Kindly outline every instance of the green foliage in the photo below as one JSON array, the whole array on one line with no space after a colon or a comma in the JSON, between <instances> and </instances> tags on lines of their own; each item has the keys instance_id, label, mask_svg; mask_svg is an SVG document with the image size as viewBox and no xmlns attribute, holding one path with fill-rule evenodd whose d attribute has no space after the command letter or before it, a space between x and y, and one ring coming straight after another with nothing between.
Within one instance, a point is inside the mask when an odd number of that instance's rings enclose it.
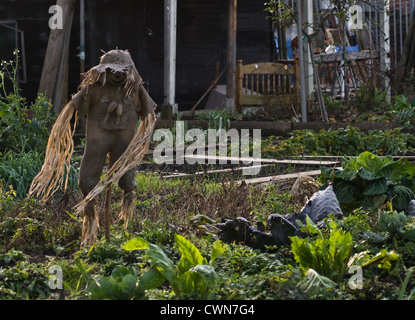
<instances>
[{"instance_id":1,"label":"green foliage","mask_svg":"<svg viewBox=\"0 0 415 320\"><path fill-rule=\"evenodd\" d=\"M89 298L93 300L142 300L145 296L145 291L140 284L137 271L133 266L128 267L120 266L114 269L110 277L97 276L89 289L90 294Z\"/></svg>"},{"instance_id":2,"label":"green foliage","mask_svg":"<svg viewBox=\"0 0 415 320\"><path fill-rule=\"evenodd\" d=\"M327 168L322 170L322 182L332 182L334 190L339 201L344 207L355 208L361 206L366 209L376 209L383 205L388 201L392 201L393 207L398 210L407 210L409 201L415 197L413 190L415 183L414 179L415 169L413 164L404 158L395 161L390 157L381 158L369 152L364 152L357 157L345 158L342 164L343 170Z\"/></svg>"},{"instance_id":3,"label":"green foliage","mask_svg":"<svg viewBox=\"0 0 415 320\"><path fill-rule=\"evenodd\" d=\"M392 123L404 126L405 127L410 127L414 125L415 121L415 107L414 103L410 103L405 95L400 95L395 97L393 105L389 111L387 112L387 116L392 117Z\"/></svg>"},{"instance_id":4,"label":"green foliage","mask_svg":"<svg viewBox=\"0 0 415 320\"><path fill-rule=\"evenodd\" d=\"M336 287L337 283L326 277L321 275L311 268L306 271L304 280L300 281L299 286L302 291L310 298L314 299L327 297Z\"/></svg>"},{"instance_id":5,"label":"green foliage","mask_svg":"<svg viewBox=\"0 0 415 320\"><path fill-rule=\"evenodd\" d=\"M376 255L372 256L369 254L364 252L363 258L360 259L362 267L366 268L372 265L374 265L381 269L386 270L392 273L396 270L398 270L401 265L402 261L401 257L394 251L389 251L386 249L381 249Z\"/></svg>"},{"instance_id":6,"label":"green foliage","mask_svg":"<svg viewBox=\"0 0 415 320\"><path fill-rule=\"evenodd\" d=\"M386 92L376 87L372 84L368 84L360 87L356 93L353 98L353 106L358 110L362 111L369 110L385 110Z\"/></svg>"},{"instance_id":7,"label":"green foliage","mask_svg":"<svg viewBox=\"0 0 415 320\"><path fill-rule=\"evenodd\" d=\"M224 129L225 131L229 130L231 117L232 117L226 109L216 109L214 110L198 116L198 119L203 120L207 120L208 122L208 128L211 129L219 130Z\"/></svg>"},{"instance_id":8,"label":"green foliage","mask_svg":"<svg viewBox=\"0 0 415 320\"><path fill-rule=\"evenodd\" d=\"M352 249L353 240L351 234L342 230L334 221L330 221L328 225L329 229L329 233L326 237L311 220L307 216L307 230L312 234L317 234L316 238L309 238L290 237L291 241L291 249L295 259L300 265L305 274L310 268L314 270L319 274L328 278L334 281L341 281L343 278L348 259Z\"/></svg>"},{"instance_id":9,"label":"green foliage","mask_svg":"<svg viewBox=\"0 0 415 320\"><path fill-rule=\"evenodd\" d=\"M290 25L293 20L294 10L289 6L283 2L274 0L269 1L264 3L265 7L264 12L266 12L271 19L275 21L277 21L282 25L286 26L287 27Z\"/></svg>"},{"instance_id":10,"label":"green foliage","mask_svg":"<svg viewBox=\"0 0 415 320\"><path fill-rule=\"evenodd\" d=\"M16 193L17 198L21 199L26 196L32 181L43 165L43 155L37 153L32 151L27 153L17 154L11 151L9 151L0 158L0 179L3 179L5 185L12 186Z\"/></svg>"},{"instance_id":11,"label":"green foliage","mask_svg":"<svg viewBox=\"0 0 415 320\"><path fill-rule=\"evenodd\" d=\"M403 300L405 295L406 289L408 285L410 279L413 273L413 267L411 267L407 272L407 273L402 284L402 287L399 295L398 300ZM409 293L409 294L406 298L406 300L410 300L415 293L415 286Z\"/></svg>"},{"instance_id":12,"label":"green foliage","mask_svg":"<svg viewBox=\"0 0 415 320\"><path fill-rule=\"evenodd\" d=\"M42 167L44 159L44 154L36 151L29 151L18 154L10 150L7 153L0 157L0 179L2 179L5 186L11 186L15 191L17 199L22 199L26 197L32 181ZM77 183L78 169L72 165L70 167L68 183L68 187L72 189L77 188L78 181Z\"/></svg>"},{"instance_id":13,"label":"green foliage","mask_svg":"<svg viewBox=\"0 0 415 320\"><path fill-rule=\"evenodd\" d=\"M38 265L30 263L27 259L28 257L23 252L12 249L0 256L0 297L3 299L17 299L21 300L41 298L46 298L50 293L50 289L47 283L47 276L45 273L45 268L39 267ZM3 268L4 264L7 268Z\"/></svg>"},{"instance_id":14,"label":"green foliage","mask_svg":"<svg viewBox=\"0 0 415 320\"><path fill-rule=\"evenodd\" d=\"M216 287L217 283L217 276L212 263L225 251L225 247L220 241L216 241L213 245L211 253L211 258L209 264L196 247L188 240L181 235L175 234L175 243L181 254L181 257L176 266L170 259L161 248L142 239L136 238L129 241L122 246L125 250L138 250L147 249L146 252L151 260L151 267L143 276L145 282L144 286L148 289L153 289L158 287L166 280L168 281L176 295L181 298L185 296L195 296L201 298L206 298L210 290Z\"/></svg>"},{"instance_id":15,"label":"green foliage","mask_svg":"<svg viewBox=\"0 0 415 320\"><path fill-rule=\"evenodd\" d=\"M44 95L39 94L36 100L29 106L25 99L20 94L16 79L16 75L18 64L18 56L16 51L16 60L8 62L3 61L0 73L1 82L0 86L3 90L0 94L0 152L3 153L9 150L17 152L26 152L31 150L39 152L43 152L45 148L49 134L49 129L56 119L56 115L50 112L51 106ZM11 93L6 90L6 82L8 79L12 87Z\"/></svg>"},{"instance_id":16,"label":"green foliage","mask_svg":"<svg viewBox=\"0 0 415 320\"><path fill-rule=\"evenodd\" d=\"M51 110L51 105L43 94L39 94L34 102L29 105L24 97L20 96L20 90L17 85L16 78L16 74L18 66L18 53L16 50L16 60L8 62L3 61L1 65L0 76L0 151L0 177L3 181L5 186L12 186L16 193L17 198L21 199L25 197L32 181L36 174L40 171L44 158L44 153L50 132L50 128L54 123L56 116ZM70 187L77 187L77 170L72 166L69 173L70 177ZM10 92L6 89L7 85L11 86Z\"/></svg>"},{"instance_id":17,"label":"green foliage","mask_svg":"<svg viewBox=\"0 0 415 320\"><path fill-rule=\"evenodd\" d=\"M65 255L75 247L78 243L82 224L75 221L64 213L59 215L60 211L51 206L46 206L40 200L32 199L26 199L22 200L17 200L9 206L6 212L0 211L0 248L8 249L12 248L37 255L41 253L49 255Z\"/></svg>"},{"instance_id":18,"label":"green foliage","mask_svg":"<svg viewBox=\"0 0 415 320\"><path fill-rule=\"evenodd\" d=\"M4 182L0 178L0 212L5 212L14 204L14 200L16 196L16 193L11 185L8 186L8 191L4 186Z\"/></svg>"},{"instance_id":19,"label":"green foliage","mask_svg":"<svg viewBox=\"0 0 415 320\"><path fill-rule=\"evenodd\" d=\"M277 251L270 247L270 252L262 252L243 245L234 244L230 244L228 250L219 258L217 270L219 284L215 293L221 300L240 299L254 300L275 299L295 299L302 296L296 290L295 282L301 275L294 266L290 249Z\"/></svg>"},{"instance_id":20,"label":"green foliage","mask_svg":"<svg viewBox=\"0 0 415 320\"><path fill-rule=\"evenodd\" d=\"M351 233L353 239L358 239L365 231L371 230L372 226L371 216L365 211L361 208L357 208L351 212L347 215L343 217L341 223L343 228Z\"/></svg>"},{"instance_id":21,"label":"green foliage","mask_svg":"<svg viewBox=\"0 0 415 320\"><path fill-rule=\"evenodd\" d=\"M375 232L369 231L365 232L364 234L367 239L373 243L383 243L391 239L396 250L398 250L397 239L399 237L413 241L415 241L415 228L406 229L408 221L407 217L404 213L395 211L388 211L384 212L379 212L379 220L377 224L374 228Z\"/></svg>"},{"instance_id":22,"label":"green foliage","mask_svg":"<svg viewBox=\"0 0 415 320\"><path fill-rule=\"evenodd\" d=\"M263 144L263 153L278 157L287 156L314 155L343 155L356 156L365 151L380 155L395 155L413 150L414 140L410 134L402 133L400 128L393 129L382 131L371 130L366 134L356 127L350 126L336 130L327 130L323 129L318 132L306 129L294 131L289 139L284 140L275 146L270 140L266 145L267 140Z\"/></svg>"},{"instance_id":23,"label":"green foliage","mask_svg":"<svg viewBox=\"0 0 415 320\"><path fill-rule=\"evenodd\" d=\"M26 255L21 251L13 249L10 249L9 251L5 253L0 255L0 265L3 264L8 265L13 263L14 264L18 261L23 261L27 259L29 257Z\"/></svg>"}]
</instances>

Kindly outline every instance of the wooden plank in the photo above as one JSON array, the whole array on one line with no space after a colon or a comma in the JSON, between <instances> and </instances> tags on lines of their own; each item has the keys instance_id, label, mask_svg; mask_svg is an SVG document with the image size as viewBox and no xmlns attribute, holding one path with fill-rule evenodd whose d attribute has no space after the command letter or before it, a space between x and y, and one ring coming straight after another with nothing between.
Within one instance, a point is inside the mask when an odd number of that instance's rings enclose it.
<instances>
[{"instance_id":1,"label":"wooden plank","mask_svg":"<svg viewBox=\"0 0 415 320\"><path fill-rule=\"evenodd\" d=\"M278 63L265 62L261 63L255 63L241 66L241 72L244 74L294 74L294 67L283 63Z\"/></svg>"},{"instance_id":2,"label":"wooden plank","mask_svg":"<svg viewBox=\"0 0 415 320\"><path fill-rule=\"evenodd\" d=\"M242 60L238 60L237 69L237 90L237 106L240 111L240 105L249 105L254 106L259 105L278 106L276 105L291 106L297 103L298 80L299 74L298 64L295 60L293 65L289 65L285 63L264 62L260 63L254 63L246 65L242 65ZM291 85L291 77L293 77L293 85Z\"/></svg>"},{"instance_id":3,"label":"wooden plank","mask_svg":"<svg viewBox=\"0 0 415 320\"><path fill-rule=\"evenodd\" d=\"M254 184L275 184L279 182L291 179L296 179L301 176L317 176L321 174L321 170L315 170L311 171L308 171L295 173L276 176L261 177L261 178L246 179L239 181L239 183ZM342 169L340 168L335 168L338 169Z\"/></svg>"},{"instance_id":4,"label":"wooden plank","mask_svg":"<svg viewBox=\"0 0 415 320\"><path fill-rule=\"evenodd\" d=\"M269 95L263 95L260 94L256 95L243 95L243 96L239 98L241 105L271 105L269 106L276 105L287 105L295 104L296 100L296 99L295 95L291 94Z\"/></svg>"},{"instance_id":5,"label":"wooden plank","mask_svg":"<svg viewBox=\"0 0 415 320\"><path fill-rule=\"evenodd\" d=\"M61 54L60 63L58 70L56 81L54 85L55 86L53 96L52 103L54 107L54 112L59 113L67 103L68 91L68 81L69 73L68 75L69 63L69 49L71 33L72 23L73 23L74 7L69 7L67 15L65 18L66 23L65 26L65 32L62 50Z\"/></svg>"},{"instance_id":6,"label":"wooden plank","mask_svg":"<svg viewBox=\"0 0 415 320\"><path fill-rule=\"evenodd\" d=\"M65 49L65 37L68 37L71 28L73 12L74 12L75 0L57 0L56 5L62 7L64 21L64 25L63 29L52 29L50 32L45 58L38 90L39 93L44 93L53 104L55 88L59 77L64 77L64 73L62 74L62 68L59 66L67 61L62 61L62 57ZM60 109L60 105L53 107Z\"/></svg>"},{"instance_id":7,"label":"wooden plank","mask_svg":"<svg viewBox=\"0 0 415 320\"><path fill-rule=\"evenodd\" d=\"M339 163L339 161L312 160L285 159L272 159L260 158L238 157L223 157L219 156L199 155L189 155L187 156L183 156L189 159L200 159L220 161L235 162L233 163L240 162L244 162L265 163L282 164L286 164L317 165L325 165L329 166L331 165L335 165Z\"/></svg>"},{"instance_id":8,"label":"wooden plank","mask_svg":"<svg viewBox=\"0 0 415 320\"><path fill-rule=\"evenodd\" d=\"M187 178L195 176L207 174L222 173L241 171L245 169L254 169L258 168L267 167L271 165L258 165L256 166L243 167L213 170L203 171L196 172L192 174L184 173L171 174L171 175L164 176L162 177L168 179L173 178Z\"/></svg>"}]
</instances>

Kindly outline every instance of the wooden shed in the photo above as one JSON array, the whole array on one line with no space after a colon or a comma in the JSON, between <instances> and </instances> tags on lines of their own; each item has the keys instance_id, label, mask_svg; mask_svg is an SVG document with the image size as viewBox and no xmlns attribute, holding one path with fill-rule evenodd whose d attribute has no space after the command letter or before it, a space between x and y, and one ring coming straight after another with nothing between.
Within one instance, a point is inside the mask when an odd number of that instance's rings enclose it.
<instances>
[{"instance_id":1,"label":"wooden shed","mask_svg":"<svg viewBox=\"0 0 415 320\"><path fill-rule=\"evenodd\" d=\"M164 14L164 1L136 0L87 0L85 4L85 70L97 64L103 52L116 48L129 50L141 75L146 82L146 86L151 95L158 104L163 104ZM177 5L176 80L176 102L181 110L189 109L203 94L211 84L217 71L217 65L222 69L226 64L228 1L218 0L179 0ZM34 99L38 89L50 31L48 24L51 15L47 10L57 2L53 0L3 0L0 5L0 21L15 22L24 37L24 42L19 41L19 48L26 61L25 71L27 78L21 85L24 95L30 99ZM245 62L272 61L274 40L271 22L264 11L264 0L238 0L237 14L237 57ZM80 42L80 17L79 0L76 0L69 44L67 97L76 91L80 78L79 46ZM6 47L0 47L0 59L7 59ZM225 83L224 76L220 82Z\"/></svg>"}]
</instances>

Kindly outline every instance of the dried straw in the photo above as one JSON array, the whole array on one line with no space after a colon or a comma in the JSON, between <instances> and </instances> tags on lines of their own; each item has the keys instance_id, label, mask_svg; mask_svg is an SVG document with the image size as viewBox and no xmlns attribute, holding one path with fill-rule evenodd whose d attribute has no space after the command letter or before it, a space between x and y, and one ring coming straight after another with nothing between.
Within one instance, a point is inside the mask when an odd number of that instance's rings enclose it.
<instances>
[{"instance_id":1,"label":"dried straw","mask_svg":"<svg viewBox=\"0 0 415 320\"><path fill-rule=\"evenodd\" d=\"M134 210L135 206L134 198L135 192L131 191L130 194L126 194L123 199L121 207L121 210L118 217L116 221L116 223L118 223L122 220L124 220L124 229L126 230L128 226L129 221Z\"/></svg>"},{"instance_id":2,"label":"dried straw","mask_svg":"<svg viewBox=\"0 0 415 320\"><path fill-rule=\"evenodd\" d=\"M77 116L75 105L71 100L63 109L59 115L51 131L48 141L45 154L45 161L40 171L33 180L28 193L28 197L42 197L42 202L47 202L54 193L60 189L66 190L68 182L70 166L70 162L74 149L73 135L75 131ZM74 115L75 113L75 123L73 129L71 127L71 121Z\"/></svg>"}]
</instances>

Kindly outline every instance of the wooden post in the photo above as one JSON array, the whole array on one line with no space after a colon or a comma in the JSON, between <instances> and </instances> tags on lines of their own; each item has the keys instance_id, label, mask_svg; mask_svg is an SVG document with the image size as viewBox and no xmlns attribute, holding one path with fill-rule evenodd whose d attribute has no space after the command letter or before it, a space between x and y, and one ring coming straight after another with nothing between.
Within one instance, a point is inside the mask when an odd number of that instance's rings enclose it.
<instances>
[{"instance_id":1,"label":"wooden post","mask_svg":"<svg viewBox=\"0 0 415 320\"><path fill-rule=\"evenodd\" d=\"M300 84L299 86L300 73L299 64L297 60L294 60L294 89L295 99L297 104L300 104L300 98L299 100L300 94Z\"/></svg>"},{"instance_id":2,"label":"wooden post","mask_svg":"<svg viewBox=\"0 0 415 320\"><path fill-rule=\"evenodd\" d=\"M236 73L236 91L235 104L238 112L242 111L241 110L240 99L243 88L243 77L241 73L242 64L242 60L240 59L239 58L237 62Z\"/></svg>"},{"instance_id":3,"label":"wooden post","mask_svg":"<svg viewBox=\"0 0 415 320\"><path fill-rule=\"evenodd\" d=\"M69 64L69 48L71 32L71 28L73 20L73 8L72 13L67 17L67 21L66 25L63 45L58 72L53 95L52 104L56 113L60 113L60 112L67 102L68 90Z\"/></svg>"},{"instance_id":4,"label":"wooden post","mask_svg":"<svg viewBox=\"0 0 415 320\"><path fill-rule=\"evenodd\" d=\"M233 113L235 107L236 87L236 54L237 44L236 40L237 32L237 0L229 0L228 17L228 28L227 51L227 57L226 96L226 108Z\"/></svg>"},{"instance_id":5,"label":"wooden post","mask_svg":"<svg viewBox=\"0 0 415 320\"><path fill-rule=\"evenodd\" d=\"M38 92L45 94L52 103L56 112L59 112L61 108L62 94L62 89L64 85L65 67L68 55L68 50L73 13L76 0L57 0L56 5L62 7L63 17L63 29L51 29L48 43L41 77Z\"/></svg>"},{"instance_id":6,"label":"wooden post","mask_svg":"<svg viewBox=\"0 0 415 320\"><path fill-rule=\"evenodd\" d=\"M164 105L168 108L173 109L176 107L175 100L175 90L176 68L176 38L177 16L177 0L165 0L164 3Z\"/></svg>"},{"instance_id":7,"label":"wooden post","mask_svg":"<svg viewBox=\"0 0 415 320\"><path fill-rule=\"evenodd\" d=\"M407 35L405 39L404 46L402 50L402 54L399 63L399 68L403 71L405 76L408 76L410 71L415 65L414 60L415 62L415 8L412 14L412 18L409 27ZM396 83L395 86L399 86L399 83Z\"/></svg>"},{"instance_id":8,"label":"wooden post","mask_svg":"<svg viewBox=\"0 0 415 320\"><path fill-rule=\"evenodd\" d=\"M79 50L80 50L79 54L80 62L80 70L81 78L81 82L84 78L82 74L85 72L85 5L84 0L80 0L80 45Z\"/></svg>"}]
</instances>

